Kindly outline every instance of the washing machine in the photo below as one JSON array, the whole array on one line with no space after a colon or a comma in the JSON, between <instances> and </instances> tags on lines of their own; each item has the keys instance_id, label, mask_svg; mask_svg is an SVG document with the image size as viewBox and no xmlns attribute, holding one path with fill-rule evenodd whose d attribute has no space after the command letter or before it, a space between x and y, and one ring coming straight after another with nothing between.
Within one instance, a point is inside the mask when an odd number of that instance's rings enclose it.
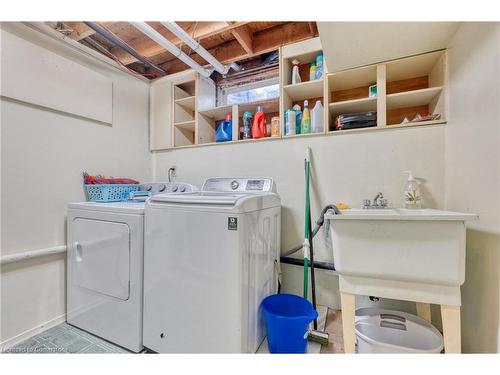
<instances>
[{"instance_id":1,"label":"washing machine","mask_svg":"<svg viewBox=\"0 0 500 375\"><path fill-rule=\"evenodd\" d=\"M142 351L143 271L144 219L144 202L124 201L123 202L101 203L89 202L69 203L67 218L68 227L67 246L67 321L70 324L134 352ZM181 183L153 183L140 185L140 190L147 190L153 193L174 194L184 192L191 192L197 190L193 185Z\"/></svg>"},{"instance_id":2,"label":"washing machine","mask_svg":"<svg viewBox=\"0 0 500 375\"><path fill-rule=\"evenodd\" d=\"M204 183L201 191L176 196L159 194L147 199L145 213L144 292L144 346L152 351L163 353L255 353L265 337L264 322L260 307L261 301L269 295L277 292L277 280L275 262L279 261L281 209L281 202L273 180L268 178L209 178Z\"/></svg>"}]
</instances>

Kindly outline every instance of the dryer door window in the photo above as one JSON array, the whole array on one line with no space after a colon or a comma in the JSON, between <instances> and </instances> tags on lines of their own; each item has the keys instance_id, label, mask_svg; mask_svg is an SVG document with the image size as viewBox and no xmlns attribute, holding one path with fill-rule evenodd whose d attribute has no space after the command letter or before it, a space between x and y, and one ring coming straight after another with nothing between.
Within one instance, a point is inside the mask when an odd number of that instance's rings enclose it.
<instances>
[{"instance_id":1,"label":"dryer door window","mask_svg":"<svg viewBox=\"0 0 500 375\"><path fill-rule=\"evenodd\" d=\"M73 242L71 246L74 275L72 282L81 287L109 296L124 300L129 299L130 253L130 230L128 225L124 223L113 222L80 218L75 218L73 224Z\"/></svg>"}]
</instances>

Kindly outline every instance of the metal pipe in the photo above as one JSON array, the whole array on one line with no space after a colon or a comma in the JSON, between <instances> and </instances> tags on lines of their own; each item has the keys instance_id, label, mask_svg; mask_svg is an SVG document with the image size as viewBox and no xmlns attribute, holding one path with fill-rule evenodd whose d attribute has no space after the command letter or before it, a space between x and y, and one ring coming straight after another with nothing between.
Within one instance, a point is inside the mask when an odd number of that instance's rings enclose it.
<instances>
[{"instance_id":1,"label":"metal pipe","mask_svg":"<svg viewBox=\"0 0 500 375\"><path fill-rule=\"evenodd\" d=\"M192 58L182 51L174 44L167 39L153 28L144 22L131 22L131 24L154 41L163 47L168 51L206 78L209 78L213 71L214 70L208 70L204 68L195 61Z\"/></svg>"},{"instance_id":2,"label":"metal pipe","mask_svg":"<svg viewBox=\"0 0 500 375\"><path fill-rule=\"evenodd\" d=\"M103 37L108 40L112 43L124 50L131 55L148 67L164 75L168 73L160 67L151 62L141 55L124 41L114 34L110 32L95 22L84 21L84 23L90 28Z\"/></svg>"},{"instance_id":3,"label":"metal pipe","mask_svg":"<svg viewBox=\"0 0 500 375\"><path fill-rule=\"evenodd\" d=\"M294 265L303 267L304 266L303 259L294 258L282 256L280 259L280 263ZM314 261L314 268L327 270L334 271L335 271L335 267L334 263L322 262ZM308 265L311 266L311 264Z\"/></svg>"},{"instance_id":4,"label":"metal pipe","mask_svg":"<svg viewBox=\"0 0 500 375\"><path fill-rule=\"evenodd\" d=\"M62 253L66 253L67 248L64 244L60 246L57 246L49 248L42 249L29 251L3 256L0 259L0 263L1 265L27 260L44 256L48 256Z\"/></svg>"},{"instance_id":5,"label":"metal pipe","mask_svg":"<svg viewBox=\"0 0 500 375\"><path fill-rule=\"evenodd\" d=\"M170 22L161 21L163 22L159 22L164 26L171 32L188 45L192 50L198 54L205 60L218 72L225 75L231 68L237 71L241 70L240 66L235 63L232 63L228 65L224 65L221 63L209 52L198 42L191 37L187 32L174 22L168 21Z\"/></svg>"}]
</instances>

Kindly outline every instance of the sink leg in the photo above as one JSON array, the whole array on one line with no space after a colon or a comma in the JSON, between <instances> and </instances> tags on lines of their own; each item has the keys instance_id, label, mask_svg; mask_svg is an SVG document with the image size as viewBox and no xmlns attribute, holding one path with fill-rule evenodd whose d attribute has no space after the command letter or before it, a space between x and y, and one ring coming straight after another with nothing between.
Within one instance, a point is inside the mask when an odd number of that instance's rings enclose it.
<instances>
[{"instance_id":1,"label":"sink leg","mask_svg":"<svg viewBox=\"0 0 500 375\"><path fill-rule=\"evenodd\" d=\"M427 303L416 302L416 305L417 315L428 322L431 323L431 304Z\"/></svg>"},{"instance_id":2,"label":"sink leg","mask_svg":"<svg viewBox=\"0 0 500 375\"><path fill-rule=\"evenodd\" d=\"M340 292L341 298L342 318L343 332L344 350L346 354L350 354L355 353L355 294Z\"/></svg>"},{"instance_id":3,"label":"sink leg","mask_svg":"<svg viewBox=\"0 0 500 375\"><path fill-rule=\"evenodd\" d=\"M460 306L445 305L441 305L441 310L443 330L445 353L461 353L461 333L460 310Z\"/></svg>"}]
</instances>

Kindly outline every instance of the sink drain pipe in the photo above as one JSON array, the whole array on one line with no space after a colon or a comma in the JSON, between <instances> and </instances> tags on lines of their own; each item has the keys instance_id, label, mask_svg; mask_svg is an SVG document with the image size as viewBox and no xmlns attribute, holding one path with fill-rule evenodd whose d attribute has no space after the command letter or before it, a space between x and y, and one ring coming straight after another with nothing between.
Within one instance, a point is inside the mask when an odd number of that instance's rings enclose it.
<instances>
[{"instance_id":1,"label":"sink drain pipe","mask_svg":"<svg viewBox=\"0 0 500 375\"><path fill-rule=\"evenodd\" d=\"M321 269L326 270L335 271L335 267L334 263L327 262L314 261L314 262L309 264L310 268L312 264L315 269ZM303 260L298 258L294 258L285 256L280 257L280 262L284 264L288 264L292 265L301 266L303 267Z\"/></svg>"}]
</instances>

